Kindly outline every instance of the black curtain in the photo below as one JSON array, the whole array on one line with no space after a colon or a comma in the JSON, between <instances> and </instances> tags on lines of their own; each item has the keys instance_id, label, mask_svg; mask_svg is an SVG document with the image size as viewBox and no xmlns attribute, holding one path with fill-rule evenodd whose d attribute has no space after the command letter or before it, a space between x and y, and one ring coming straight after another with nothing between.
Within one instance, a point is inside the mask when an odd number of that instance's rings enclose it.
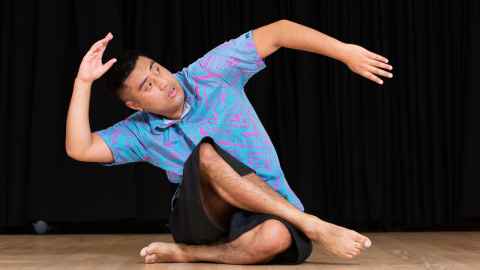
<instances>
[{"instance_id":1,"label":"black curtain","mask_svg":"<svg viewBox=\"0 0 480 270\"><path fill-rule=\"evenodd\" d=\"M472 17L470 32L471 42L468 74L470 86L465 97L465 119L466 121L464 139L465 137L464 152L464 166L462 171L464 172L462 189L461 210L460 215L468 220L475 220L480 224L480 197L477 192L480 190L480 172L479 168L480 156L480 126L477 116L480 116L480 106L478 105L480 100L480 83L477 79L479 78L480 74L478 67L478 63L480 63L480 53L477 48L480 48L480 1L472 1L471 8L471 19Z\"/></svg>"},{"instance_id":2,"label":"black curtain","mask_svg":"<svg viewBox=\"0 0 480 270\"><path fill-rule=\"evenodd\" d=\"M311 27L346 42L357 44L387 57L394 68L394 78L379 86L349 71L345 65L320 55L286 49L280 50L266 60L267 69L254 76L246 87L247 95L256 109L276 148L289 183L303 201L307 211L329 221L355 229L382 230L430 229L479 225L480 196L471 196L473 187L478 189L475 174L477 151L464 152L479 144L472 128L480 99L472 90L479 85L473 79L473 10L479 6L473 1L373 1L220 1L38 1L6 0L1 2L0 83L0 226L16 226L40 219L52 222L143 220L165 220L168 216L170 197L174 186L169 185L162 170L144 163L110 167L78 162L68 158L64 150L66 114L78 65L91 44L110 31L115 35L105 55L106 60L125 49L139 49L174 72L189 64L221 42L279 19L288 19ZM92 92L90 123L93 131L107 127L133 113L106 93L103 82L98 80Z\"/></svg>"}]
</instances>

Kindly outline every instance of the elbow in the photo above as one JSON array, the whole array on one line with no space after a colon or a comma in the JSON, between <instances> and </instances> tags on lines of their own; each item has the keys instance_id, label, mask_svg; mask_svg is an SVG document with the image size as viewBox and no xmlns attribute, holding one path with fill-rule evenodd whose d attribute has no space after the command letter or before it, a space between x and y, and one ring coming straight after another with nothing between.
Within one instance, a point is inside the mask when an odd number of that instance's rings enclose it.
<instances>
[{"instance_id":1,"label":"elbow","mask_svg":"<svg viewBox=\"0 0 480 270\"><path fill-rule=\"evenodd\" d=\"M286 30L292 22L286 19L281 19L277 21L276 20L275 24L277 27L276 26L277 32L282 32Z\"/></svg>"},{"instance_id":2,"label":"elbow","mask_svg":"<svg viewBox=\"0 0 480 270\"><path fill-rule=\"evenodd\" d=\"M275 22L275 26L272 30L273 34L273 42L276 48L286 47L285 39L287 39L289 34L289 33L292 23L290 20L284 19L282 19Z\"/></svg>"},{"instance_id":3,"label":"elbow","mask_svg":"<svg viewBox=\"0 0 480 270\"><path fill-rule=\"evenodd\" d=\"M65 149L67 156L73 159L78 161L82 161L81 155L79 151L74 149L72 149L72 147L67 144L65 145Z\"/></svg>"},{"instance_id":4,"label":"elbow","mask_svg":"<svg viewBox=\"0 0 480 270\"><path fill-rule=\"evenodd\" d=\"M65 141L65 151L68 156L72 158L73 158L74 152L72 148L70 143L69 142L67 138Z\"/></svg>"},{"instance_id":5,"label":"elbow","mask_svg":"<svg viewBox=\"0 0 480 270\"><path fill-rule=\"evenodd\" d=\"M292 21L287 19L281 19L276 22L279 26L279 27L285 29L283 28L287 28L293 24L296 24Z\"/></svg>"},{"instance_id":6,"label":"elbow","mask_svg":"<svg viewBox=\"0 0 480 270\"><path fill-rule=\"evenodd\" d=\"M77 154L68 147L66 147L66 150L65 148L67 156L73 159L77 160Z\"/></svg>"},{"instance_id":7,"label":"elbow","mask_svg":"<svg viewBox=\"0 0 480 270\"><path fill-rule=\"evenodd\" d=\"M280 24L290 23L291 21L287 19L281 19L276 22Z\"/></svg>"},{"instance_id":8,"label":"elbow","mask_svg":"<svg viewBox=\"0 0 480 270\"><path fill-rule=\"evenodd\" d=\"M67 156L72 157L72 151L70 147L69 146L67 141L65 141L65 151L67 155Z\"/></svg>"},{"instance_id":9,"label":"elbow","mask_svg":"<svg viewBox=\"0 0 480 270\"><path fill-rule=\"evenodd\" d=\"M75 141L74 139L70 138L67 136L65 140L65 150L67 155L71 158L80 161L85 161L85 156L88 154L89 146L86 146L83 141Z\"/></svg>"}]
</instances>

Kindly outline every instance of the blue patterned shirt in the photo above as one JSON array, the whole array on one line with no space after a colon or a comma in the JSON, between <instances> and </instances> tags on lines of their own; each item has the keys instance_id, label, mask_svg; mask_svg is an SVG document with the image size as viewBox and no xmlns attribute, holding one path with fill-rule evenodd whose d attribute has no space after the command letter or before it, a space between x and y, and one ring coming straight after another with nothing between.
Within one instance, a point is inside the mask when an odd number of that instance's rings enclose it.
<instances>
[{"instance_id":1,"label":"blue patterned shirt","mask_svg":"<svg viewBox=\"0 0 480 270\"><path fill-rule=\"evenodd\" d=\"M182 116L179 120L171 120L148 112L138 111L112 126L97 132L112 151L114 162L102 165L108 166L143 161L164 169L170 182L181 183L184 164L190 154L203 137L211 136L219 146L255 171L265 182L300 210L305 211L302 203L289 186L282 171L276 151L267 133L245 93L244 87L250 77L265 68L264 60L259 56L253 41L252 30L245 33L218 46L191 64L174 74L184 91L186 102Z\"/></svg>"}]
</instances>

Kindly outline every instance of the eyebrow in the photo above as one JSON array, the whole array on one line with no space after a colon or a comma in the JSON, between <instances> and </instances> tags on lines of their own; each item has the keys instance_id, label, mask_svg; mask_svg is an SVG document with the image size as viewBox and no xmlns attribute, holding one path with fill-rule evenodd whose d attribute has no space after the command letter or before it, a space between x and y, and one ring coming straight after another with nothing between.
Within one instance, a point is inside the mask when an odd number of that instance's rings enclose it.
<instances>
[{"instance_id":1,"label":"eyebrow","mask_svg":"<svg viewBox=\"0 0 480 270\"><path fill-rule=\"evenodd\" d=\"M139 86L139 90L141 90L143 86L147 79L147 75L144 80L143 80ZM152 59L149 67L149 70L150 72L154 63L154 59L153 61Z\"/></svg>"}]
</instances>

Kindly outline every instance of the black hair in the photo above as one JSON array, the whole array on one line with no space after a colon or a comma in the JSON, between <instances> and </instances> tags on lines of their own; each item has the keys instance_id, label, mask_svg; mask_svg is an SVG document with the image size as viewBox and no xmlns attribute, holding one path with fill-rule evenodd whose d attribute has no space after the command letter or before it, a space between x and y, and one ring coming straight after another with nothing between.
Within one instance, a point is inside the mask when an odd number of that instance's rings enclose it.
<instances>
[{"instance_id":1,"label":"black hair","mask_svg":"<svg viewBox=\"0 0 480 270\"><path fill-rule=\"evenodd\" d=\"M140 56L144 56L140 52L133 50L128 50L121 54L117 59L117 61L105 75L105 79L107 88L109 92L122 101L123 94L125 89L124 83L135 67L137 61Z\"/></svg>"}]
</instances>

